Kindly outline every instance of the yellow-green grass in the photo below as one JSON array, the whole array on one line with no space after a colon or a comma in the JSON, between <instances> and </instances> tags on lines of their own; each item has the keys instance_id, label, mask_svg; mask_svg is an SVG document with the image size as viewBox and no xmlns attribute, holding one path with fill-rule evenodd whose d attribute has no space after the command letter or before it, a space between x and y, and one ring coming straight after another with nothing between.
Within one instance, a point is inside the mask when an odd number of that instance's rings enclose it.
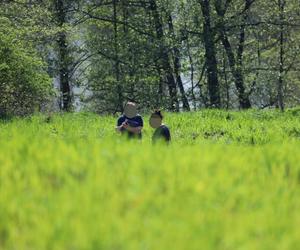
<instances>
[{"instance_id":1,"label":"yellow-green grass","mask_svg":"<svg viewBox=\"0 0 300 250\"><path fill-rule=\"evenodd\" d=\"M148 125L146 115L143 141L126 141L116 134L114 128L116 117L102 116L83 113L47 117L39 115L24 119L17 119L0 123L0 249L34 250L51 249L180 249L299 249L300 243L299 227L300 223L300 126L298 110L290 110L283 114L273 111L224 112L211 110L194 113L166 114L165 121L171 129L173 143L168 146L151 144L152 129Z\"/></svg>"}]
</instances>

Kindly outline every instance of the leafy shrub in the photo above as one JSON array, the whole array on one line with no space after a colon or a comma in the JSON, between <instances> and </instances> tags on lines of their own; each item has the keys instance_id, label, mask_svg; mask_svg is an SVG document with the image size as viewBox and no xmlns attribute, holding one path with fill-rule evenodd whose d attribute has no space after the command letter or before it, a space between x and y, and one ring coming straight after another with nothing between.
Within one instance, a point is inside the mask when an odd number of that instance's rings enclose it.
<instances>
[{"instance_id":1,"label":"leafy shrub","mask_svg":"<svg viewBox=\"0 0 300 250\"><path fill-rule=\"evenodd\" d=\"M51 94L51 82L49 77L45 70L45 66L40 58L36 54L34 49L29 45L16 38L18 34L13 28L8 20L2 17L0 20L0 117L5 117L15 115L24 115L32 113L44 103Z\"/></svg>"}]
</instances>

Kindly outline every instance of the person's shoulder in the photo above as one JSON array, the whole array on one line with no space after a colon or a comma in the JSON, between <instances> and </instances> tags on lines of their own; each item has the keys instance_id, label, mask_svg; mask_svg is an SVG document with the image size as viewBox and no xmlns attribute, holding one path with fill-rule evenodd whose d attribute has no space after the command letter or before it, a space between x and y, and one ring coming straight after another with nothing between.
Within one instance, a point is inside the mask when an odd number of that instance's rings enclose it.
<instances>
[{"instance_id":1,"label":"person's shoulder","mask_svg":"<svg viewBox=\"0 0 300 250\"><path fill-rule=\"evenodd\" d=\"M167 141L170 141L171 139L171 134L169 129L167 125L163 124L162 126L162 130L161 130L163 135Z\"/></svg>"},{"instance_id":2,"label":"person's shoulder","mask_svg":"<svg viewBox=\"0 0 300 250\"><path fill-rule=\"evenodd\" d=\"M164 130L169 130L169 127L167 125L163 124L162 126L161 124L161 128Z\"/></svg>"},{"instance_id":3,"label":"person's shoulder","mask_svg":"<svg viewBox=\"0 0 300 250\"><path fill-rule=\"evenodd\" d=\"M118 121L121 121L126 119L124 115L121 115L118 117Z\"/></svg>"},{"instance_id":4,"label":"person's shoulder","mask_svg":"<svg viewBox=\"0 0 300 250\"><path fill-rule=\"evenodd\" d=\"M169 135L170 134L170 130L168 126L166 125L162 125L161 127L162 133L167 134L165 135Z\"/></svg>"},{"instance_id":5,"label":"person's shoulder","mask_svg":"<svg viewBox=\"0 0 300 250\"><path fill-rule=\"evenodd\" d=\"M143 120L142 116L139 114L137 114L134 119L139 120Z\"/></svg>"}]
</instances>

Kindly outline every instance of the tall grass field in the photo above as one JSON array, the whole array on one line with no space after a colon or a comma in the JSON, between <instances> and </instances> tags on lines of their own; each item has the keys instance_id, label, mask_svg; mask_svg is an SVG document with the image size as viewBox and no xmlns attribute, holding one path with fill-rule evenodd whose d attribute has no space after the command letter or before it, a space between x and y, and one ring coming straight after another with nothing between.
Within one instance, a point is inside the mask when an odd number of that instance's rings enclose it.
<instances>
[{"instance_id":1,"label":"tall grass field","mask_svg":"<svg viewBox=\"0 0 300 250\"><path fill-rule=\"evenodd\" d=\"M293 109L282 113L275 111L261 111L231 112L212 110L177 114L165 113L165 122L171 130L172 141L170 145L152 145L151 138L153 131L148 124L149 116L144 115L143 141L127 141L114 130L117 117L84 113L47 116L37 115L27 118L0 122L0 249L7 250L164 250L208 250L212 249L229 250L271 250L300 249L300 109Z\"/></svg>"}]
</instances>

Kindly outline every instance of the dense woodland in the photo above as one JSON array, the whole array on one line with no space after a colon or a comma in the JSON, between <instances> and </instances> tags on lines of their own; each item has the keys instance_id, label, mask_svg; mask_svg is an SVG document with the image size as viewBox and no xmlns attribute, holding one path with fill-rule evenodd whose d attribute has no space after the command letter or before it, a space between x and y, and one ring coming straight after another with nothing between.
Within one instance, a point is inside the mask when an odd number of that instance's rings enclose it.
<instances>
[{"instance_id":1,"label":"dense woodland","mask_svg":"<svg viewBox=\"0 0 300 250\"><path fill-rule=\"evenodd\" d=\"M300 38L300 0L73 0L1 0L0 7L0 116L23 115L41 111L56 110L71 111L77 108L103 113L114 113L122 111L124 101L131 100L137 102L142 110L160 107L170 111L186 111L204 108L241 109L275 107L281 109L299 104L300 100L300 58L299 54Z\"/></svg>"}]
</instances>

